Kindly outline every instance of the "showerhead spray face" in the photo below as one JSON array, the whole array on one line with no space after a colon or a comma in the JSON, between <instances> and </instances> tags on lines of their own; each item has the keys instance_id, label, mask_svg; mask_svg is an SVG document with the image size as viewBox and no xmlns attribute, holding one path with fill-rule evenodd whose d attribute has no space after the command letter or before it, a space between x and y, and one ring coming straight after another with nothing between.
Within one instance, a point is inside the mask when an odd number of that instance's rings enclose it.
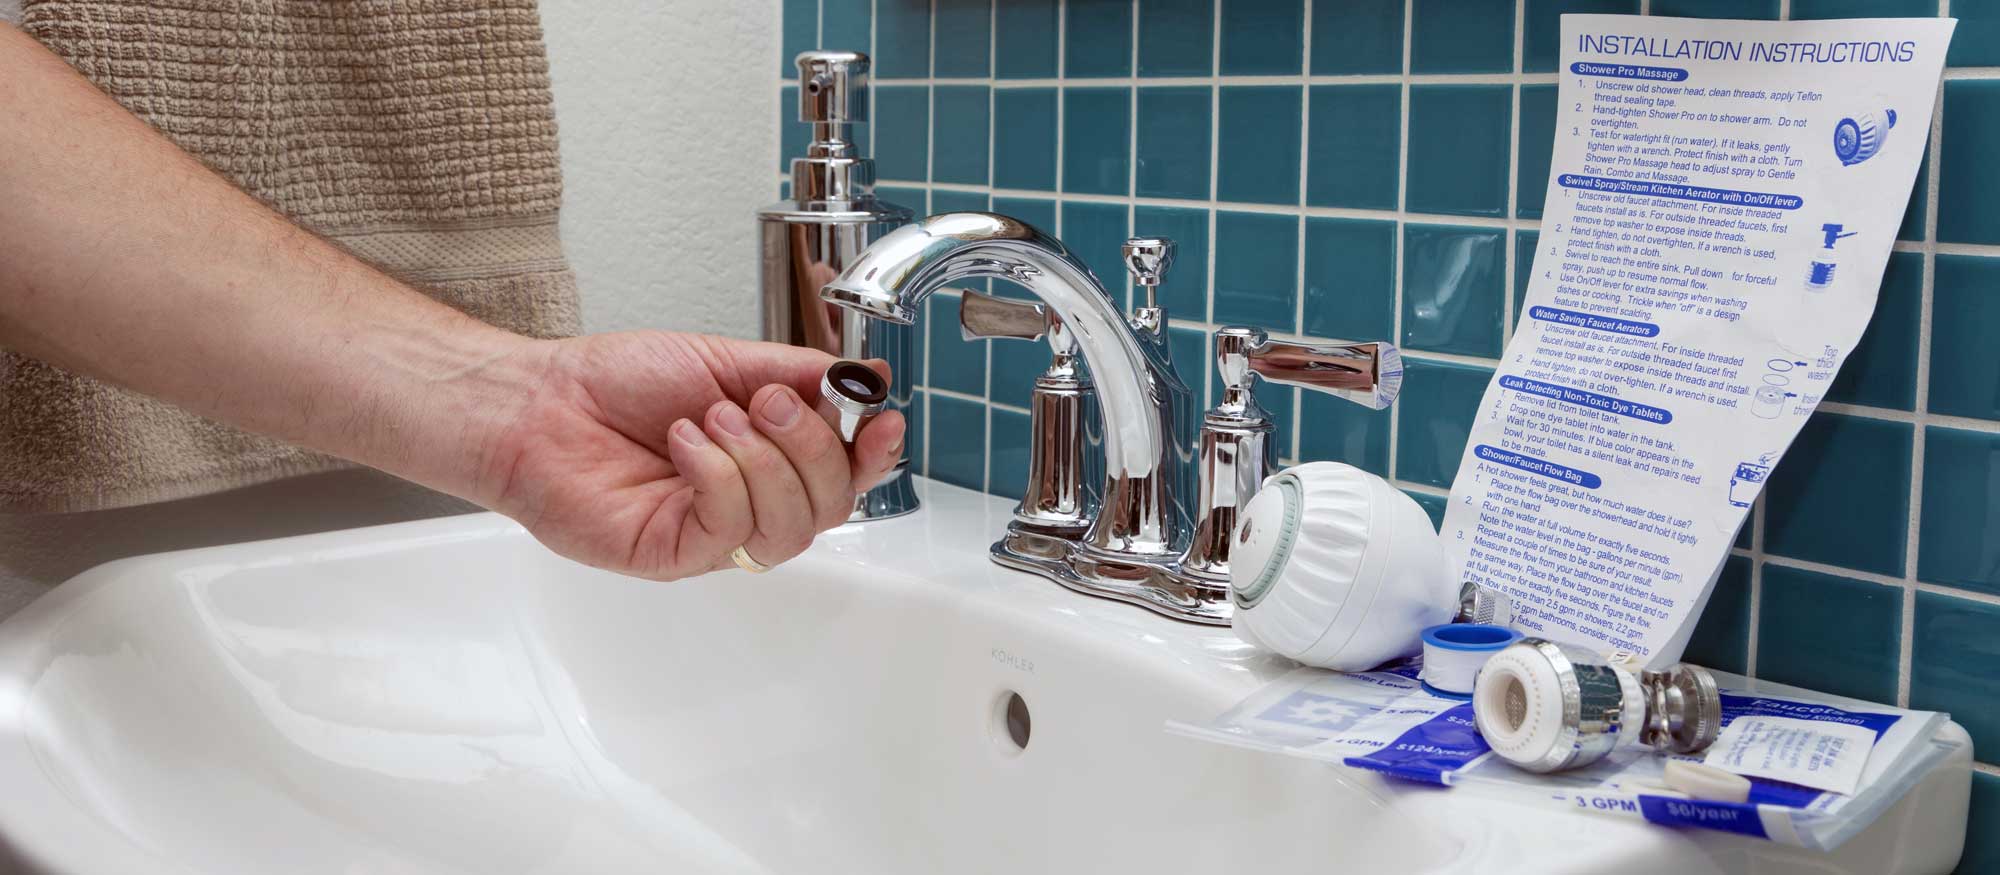
<instances>
[{"instance_id":1,"label":"showerhead spray face","mask_svg":"<svg viewBox=\"0 0 2000 875\"><path fill-rule=\"evenodd\" d=\"M1460 607L1459 587L1441 541L1421 505L1379 476L1336 462L1312 462L1272 475L1245 507L1235 533L1230 563L1233 627L1244 640L1309 665L1343 671L1367 671L1391 659L1418 653L1424 628L1450 622Z\"/></svg>"},{"instance_id":2,"label":"showerhead spray face","mask_svg":"<svg viewBox=\"0 0 2000 875\"><path fill-rule=\"evenodd\" d=\"M861 429L884 409L888 396L889 385L887 380L867 365L852 360L842 360L829 367L822 378L819 397L814 409L839 436L843 443L851 444Z\"/></svg>"}]
</instances>

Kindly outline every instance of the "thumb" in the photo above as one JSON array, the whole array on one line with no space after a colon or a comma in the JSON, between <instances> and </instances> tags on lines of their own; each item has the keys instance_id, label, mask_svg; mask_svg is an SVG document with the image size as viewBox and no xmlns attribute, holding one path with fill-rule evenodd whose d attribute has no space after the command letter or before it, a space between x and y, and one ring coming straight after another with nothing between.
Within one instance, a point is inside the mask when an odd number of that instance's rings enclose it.
<instances>
[{"instance_id":1,"label":"thumb","mask_svg":"<svg viewBox=\"0 0 2000 875\"><path fill-rule=\"evenodd\" d=\"M903 452L907 437L907 421L899 411L889 410L867 424L857 436L852 446L852 481L856 492L862 492L883 481L903 458Z\"/></svg>"}]
</instances>

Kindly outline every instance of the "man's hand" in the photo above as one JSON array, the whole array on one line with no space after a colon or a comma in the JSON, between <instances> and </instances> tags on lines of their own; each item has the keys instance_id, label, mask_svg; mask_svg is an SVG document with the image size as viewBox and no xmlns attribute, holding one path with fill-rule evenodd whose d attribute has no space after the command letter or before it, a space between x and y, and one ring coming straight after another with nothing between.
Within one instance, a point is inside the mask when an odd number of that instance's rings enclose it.
<instances>
[{"instance_id":1,"label":"man's hand","mask_svg":"<svg viewBox=\"0 0 2000 875\"><path fill-rule=\"evenodd\" d=\"M520 521L547 546L577 561L647 578L674 579L730 566L729 552L742 545L760 563L775 565L805 550L818 532L845 522L856 493L884 477L900 457L906 427L900 413L883 413L858 435L851 452L811 407L823 372L835 359L821 352L779 345L664 332L631 332L536 344L520 353L541 358L529 371L543 373L532 395L492 441L479 473L478 500Z\"/></svg>"},{"instance_id":2,"label":"man's hand","mask_svg":"<svg viewBox=\"0 0 2000 875\"><path fill-rule=\"evenodd\" d=\"M196 413L376 467L514 516L554 550L586 563L652 578L677 578L724 566L739 545L765 565L789 559L846 516L857 488L875 483L899 456L905 427L901 416L887 412L861 433L851 454L809 407L830 356L790 347L648 331L544 342L512 335L430 299L273 213L183 153L26 36L0 27L0 347L180 404Z\"/></svg>"}]
</instances>

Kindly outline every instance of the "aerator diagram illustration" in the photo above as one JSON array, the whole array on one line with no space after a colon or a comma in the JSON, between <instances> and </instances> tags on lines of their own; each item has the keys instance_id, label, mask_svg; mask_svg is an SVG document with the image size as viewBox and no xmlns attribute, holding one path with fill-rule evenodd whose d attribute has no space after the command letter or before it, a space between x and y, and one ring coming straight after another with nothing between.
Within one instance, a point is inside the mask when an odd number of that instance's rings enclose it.
<instances>
[{"instance_id":1,"label":"aerator diagram illustration","mask_svg":"<svg viewBox=\"0 0 2000 875\"><path fill-rule=\"evenodd\" d=\"M1751 507L1772 470L1777 452L1767 452L1752 460L1741 461L1737 464L1730 480L1729 503L1735 506L1746 508Z\"/></svg>"},{"instance_id":2,"label":"aerator diagram illustration","mask_svg":"<svg viewBox=\"0 0 2000 875\"><path fill-rule=\"evenodd\" d=\"M1835 155L1845 165L1851 166L1867 160L1880 152L1892 128L1896 125L1897 115L1894 109L1884 109L1877 111L1867 111L1843 118L1834 126L1833 143Z\"/></svg>"},{"instance_id":3,"label":"aerator diagram illustration","mask_svg":"<svg viewBox=\"0 0 2000 875\"><path fill-rule=\"evenodd\" d=\"M1858 232L1844 231L1843 224L1833 223L1822 224L1822 231L1824 239L1823 247L1815 253L1809 265L1805 283L1807 289L1811 291L1823 291L1832 284L1839 263L1835 247L1838 240L1854 236Z\"/></svg>"}]
</instances>

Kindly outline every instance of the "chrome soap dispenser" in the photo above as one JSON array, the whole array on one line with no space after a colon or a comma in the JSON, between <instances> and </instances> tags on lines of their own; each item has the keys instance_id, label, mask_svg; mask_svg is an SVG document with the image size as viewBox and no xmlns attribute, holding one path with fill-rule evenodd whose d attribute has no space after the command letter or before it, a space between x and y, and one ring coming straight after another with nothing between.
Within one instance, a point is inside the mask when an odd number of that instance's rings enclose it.
<instances>
[{"instance_id":1,"label":"chrome soap dispenser","mask_svg":"<svg viewBox=\"0 0 2000 875\"><path fill-rule=\"evenodd\" d=\"M804 157L792 160L791 198L760 209L760 297L763 340L815 348L844 359L884 358L894 371L888 406L906 411L911 401L911 375L916 363L913 327L869 318L820 299L820 291L879 237L911 220L911 210L875 199L873 161L860 155L847 126L868 120L868 56L859 52L809 51L796 56L799 73L799 120L813 124L812 140ZM913 512L918 506L905 459L886 479L857 498L850 520L880 519Z\"/></svg>"}]
</instances>

